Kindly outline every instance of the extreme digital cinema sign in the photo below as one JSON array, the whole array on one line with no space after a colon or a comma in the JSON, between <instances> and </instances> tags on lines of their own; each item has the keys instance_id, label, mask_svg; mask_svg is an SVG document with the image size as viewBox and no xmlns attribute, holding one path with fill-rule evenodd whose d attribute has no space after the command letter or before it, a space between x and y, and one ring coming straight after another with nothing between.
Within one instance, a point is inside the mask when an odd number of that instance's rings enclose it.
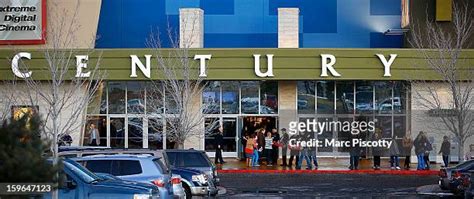
<instances>
[{"instance_id":1,"label":"extreme digital cinema sign","mask_svg":"<svg viewBox=\"0 0 474 199\"><path fill-rule=\"evenodd\" d=\"M45 44L46 12L46 4L45 0L24 0L20 1L16 0L0 0L0 44Z\"/></svg>"}]
</instances>

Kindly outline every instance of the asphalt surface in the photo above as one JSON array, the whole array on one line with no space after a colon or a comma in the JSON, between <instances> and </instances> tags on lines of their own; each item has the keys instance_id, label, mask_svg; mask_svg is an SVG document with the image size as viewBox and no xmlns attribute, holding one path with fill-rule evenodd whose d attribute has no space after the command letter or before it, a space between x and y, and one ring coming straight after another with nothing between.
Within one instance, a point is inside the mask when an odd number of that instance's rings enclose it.
<instances>
[{"instance_id":1,"label":"asphalt surface","mask_svg":"<svg viewBox=\"0 0 474 199\"><path fill-rule=\"evenodd\" d=\"M219 196L219 198L315 198L317 197L354 198L434 198L431 196L417 195L416 191L418 187L437 183L437 176L408 176L365 174L290 174L238 173L233 174L220 174L221 181L220 185L226 189L225 194Z\"/></svg>"}]
</instances>

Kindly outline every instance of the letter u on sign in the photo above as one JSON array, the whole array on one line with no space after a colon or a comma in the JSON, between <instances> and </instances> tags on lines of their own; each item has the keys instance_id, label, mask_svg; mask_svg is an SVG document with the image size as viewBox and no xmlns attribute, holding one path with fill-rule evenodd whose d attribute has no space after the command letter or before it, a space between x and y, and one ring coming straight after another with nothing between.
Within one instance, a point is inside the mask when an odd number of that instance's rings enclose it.
<instances>
[{"instance_id":1,"label":"letter u on sign","mask_svg":"<svg viewBox=\"0 0 474 199\"><path fill-rule=\"evenodd\" d=\"M254 54L254 68L255 74L259 77L273 77L273 54L267 54L267 71L263 73L261 72L260 67L260 54Z\"/></svg>"}]
</instances>

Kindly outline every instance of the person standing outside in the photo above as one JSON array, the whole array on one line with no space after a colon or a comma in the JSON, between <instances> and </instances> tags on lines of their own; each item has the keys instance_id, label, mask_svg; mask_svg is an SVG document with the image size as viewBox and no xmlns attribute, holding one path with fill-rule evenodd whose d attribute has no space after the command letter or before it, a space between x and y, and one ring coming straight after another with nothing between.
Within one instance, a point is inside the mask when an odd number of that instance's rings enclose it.
<instances>
[{"instance_id":1,"label":"person standing outside","mask_svg":"<svg viewBox=\"0 0 474 199\"><path fill-rule=\"evenodd\" d=\"M431 151L433 150L432 145L427 136L426 132L423 132L424 141L425 147L424 160L426 166L425 167L426 170L429 170L430 168L430 161L429 156Z\"/></svg>"},{"instance_id":2,"label":"person standing outside","mask_svg":"<svg viewBox=\"0 0 474 199\"><path fill-rule=\"evenodd\" d=\"M88 135L89 133L89 143L87 143L91 146L99 146L100 144L100 134L98 130L95 125L96 124L90 124L90 129Z\"/></svg>"},{"instance_id":3,"label":"person standing outside","mask_svg":"<svg viewBox=\"0 0 474 199\"><path fill-rule=\"evenodd\" d=\"M266 156L267 166L273 166L273 157L272 153L273 149L272 147L273 143L273 139L272 134L271 132L267 132L267 135L264 139L265 144L264 147L264 153Z\"/></svg>"},{"instance_id":4,"label":"person standing outside","mask_svg":"<svg viewBox=\"0 0 474 199\"><path fill-rule=\"evenodd\" d=\"M408 170L410 169L411 157L411 151L413 147L413 141L411 137L411 132L409 131L404 137L402 141L402 148L403 154L405 157L404 165L404 169Z\"/></svg>"},{"instance_id":5,"label":"person standing outside","mask_svg":"<svg viewBox=\"0 0 474 199\"><path fill-rule=\"evenodd\" d=\"M372 148L373 156L373 169L375 170L379 170L381 165L381 156L383 152L382 149L383 151L382 147L377 146ZM379 131L375 133L373 139L375 141L379 141L381 138L380 133Z\"/></svg>"},{"instance_id":6,"label":"person standing outside","mask_svg":"<svg viewBox=\"0 0 474 199\"><path fill-rule=\"evenodd\" d=\"M425 168L424 158L425 148L425 139L423 135L423 131L420 131L414 141L415 152L417 156L418 163L417 166L417 170L424 170Z\"/></svg>"},{"instance_id":7,"label":"person standing outside","mask_svg":"<svg viewBox=\"0 0 474 199\"><path fill-rule=\"evenodd\" d=\"M272 131L273 142L272 147L272 162L276 164L278 164L279 148L281 144L280 143L280 139L281 139L279 134L276 128L273 128Z\"/></svg>"},{"instance_id":8,"label":"person standing outside","mask_svg":"<svg viewBox=\"0 0 474 199\"><path fill-rule=\"evenodd\" d=\"M255 135L253 134L249 136L247 136L246 143L244 150L246 161L246 163L248 167L252 166L253 159L254 153L255 139Z\"/></svg>"},{"instance_id":9,"label":"person standing outside","mask_svg":"<svg viewBox=\"0 0 474 199\"><path fill-rule=\"evenodd\" d=\"M245 159L247 159L245 151L247 139L248 139L250 135L249 134L248 127L246 126L242 129L240 137L241 135L240 141L242 145L242 157Z\"/></svg>"},{"instance_id":10,"label":"person standing outside","mask_svg":"<svg viewBox=\"0 0 474 199\"><path fill-rule=\"evenodd\" d=\"M309 170L313 169L312 168L312 165L311 160L309 154L309 147L303 147L300 154L299 161L297 162L296 169L301 169L302 165L303 159L305 160L307 165L306 169Z\"/></svg>"},{"instance_id":11,"label":"person standing outside","mask_svg":"<svg viewBox=\"0 0 474 199\"><path fill-rule=\"evenodd\" d=\"M397 141L396 143L395 135L392 139L392 145L391 145L389 150L390 156L390 160L391 168L392 170L397 169L395 170L400 170L399 163L399 157L398 157L400 153L398 145Z\"/></svg>"},{"instance_id":12,"label":"person standing outside","mask_svg":"<svg viewBox=\"0 0 474 199\"><path fill-rule=\"evenodd\" d=\"M282 162L281 166L285 166L284 167L288 165L287 162L287 155L289 139L289 135L286 131L286 128L282 128L281 130L282 134L282 137L280 142L282 147Z\"/></svg>"},{"instance_id":13,"label":"person standing outside","mask_svg":"<svg viewBox=\"0 0 474 199\"><path fill-rule=\"evenodd\" d=\"M253 167L260 166L258 162L259 160L259 147L261 147L258 143L258 138L257 134L259 133L256 133L252 135L254 138L255 139L253 147L252 165Z\"/></svg>"},{"instance_id":14,"label":"person standing outside","mask_svg":"<svg viewBox=\"0 0 474 199\"><path fill-rule=\"evenodd\" d=\"M296 157L295 164L296 165L298 164L299 160L300 153L301 147L298 145L294 146L290 146L290 155L288 167L292 167L294 158ZM292 139L301 140L301 137L298 135L292 135L291 137Z\"/></svg>"},{"instance_id":15,"label":"person standing outside","mask_svg":"<svg viewBox=\"0 0 474 199\"><path fill-rule=\"evenodd\" d=\"M217 133L215 137L216 152L215 153L215 164L218 164L218 161L220 164L224 164L226 162L223 159L222 155L223 139L223 128L221 125L218 129Z\"/></svg>"},{"instance_id":16,"label":"person standing outside","mask_svg":"<svg viewBox=\"0 0 474 199\"><path fill-rule=\"evenodd\" d=\"M258 149L259 157L263 157L264 155L263 153L264 149L263 151L265 144L265 140L266 132L265 128L261 128L257 130L257 139L258 147L259 147ZM258 161L260 162L261 161L257 160Z\"/></svg>"},{"instance_id":17,"label":"person standing outside","mask_svg":"<svg viewBox=\"0 0 474 199\"><path fill-rule=\"evenodd\" d=\"M355 145L357 146L352 146L350 150L350 164L349 169L352 170L358 170L359 161L360 157L361 149L359 145ZM352 138L352 140L359 139L360 136L358 135L353 135Z\"/></svg>"},{"instance_id":18,"label":"person standing outside","mask_svg":"<svg viewBox=\"0 0 474 199\"><path fill-rule=\"evenodd\" d=\"M450 144L448 136L444 136L440 151L439 150L439 154L442 154L443 164L444 162L444 167L448 167L449 165L449 159L451 143Z\"/></svg>"}]
</instances>

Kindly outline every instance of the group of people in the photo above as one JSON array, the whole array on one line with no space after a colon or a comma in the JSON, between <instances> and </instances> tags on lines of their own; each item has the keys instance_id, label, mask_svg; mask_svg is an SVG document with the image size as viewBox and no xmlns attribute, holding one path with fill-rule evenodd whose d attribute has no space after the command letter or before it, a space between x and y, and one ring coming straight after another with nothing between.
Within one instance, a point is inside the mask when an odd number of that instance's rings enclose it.
<instances>
[{"instance_id":1,"label":"group of people","mask_svg":"<svg viewBox=\"0 0 474 199\"><path fill-rule=\"evenodd\" d=\"M272 166L277 163L279 151L281 147L282 157L282 164L279 166L292 167L295 162L295 169L301 169L303 161L306 161L306 169L318 169L317 151L317 147L311 147L289 146L290 136L283 127L280 134L275 127L269 131L265 128L260 128L251 133L246 133L242 139L242 143L244 147L244 153L246 160L246 166L251 167L260 166L261 162L266 162L266 166ZM390 156L390 168L393 170L401 170L400 163L400 157L405 157L403 169L410 169L412 149L413 147L418 160L417 170L426 170L430 169L430 164L429 155L433 148L425 132L421 131L413 141L409 132L404 137L399 143L394 139L393 144L387 149L380 147L372 147L373 163L373 169L378 170L381 168L381 157L386 154ZM362 150L360 147L353 147L349 149L350 159L350 164L349 169L356 170L359 168L359 163ZM444 136L439 153L442 154L444 166L448 167L449 161L450 149L451 145L448 137ZM376 131L373 135L372 139L376 140L383 139L381 135L381 131ZM296 139L305 139L304 135L291 135L297 136ZM290 157L287 162L287 153L290 149ZM245 128L243 132L247 132Z\"/></svg>"},{"instance_id":2,"label":"group of people","mask_svg":"<svg viewBox=\"0 0 474 199\"><path fill-rule=\"evenodd\" d=\"M282 164L279 166L292 167L294 161L296 156L296 169L301 169L303 159L306 160L307 169L312 169L314 164L315 169L319 168L316 153L316 148L312 147L292 147L288 145L290 137L285 128L282 128L280 134L276 128L272 128L269 132L266 127L264 127L257 129L253 132L249 132L248 129L244 129L244 137L242 138L242 142L245 147L244 152L246 159L246 166L251 167L260 166L260 163L265 162L267 166L273 166L273 164L277 164L280 148L282 152ZM289 162L287 162L287 156L285 156L290 148L290 155Z\"/></svg>"},{"instance_id":3,"label":"group of people","mask_svg":"<svg viewBox=\"0 0 474 199\"><path fill-rule=\"evenodd\" d=\"M412 140L410 132L405 135L401 141L401 145L393 138L394 142L393 142L388 150L388 154L390 157L390 168L393 170L401 170L400 163L400 155L405 157L404 165L404 169L410 169L412 149L414 148L415 153L417 157L417 170L430 170L430 162L429 155L433 149L432 145L427 136L426 132L420 131L415 140ZM449 160L451 144L449 140L448 136L444 136L440 151L437 153L442 155L443 159L443 167L449 167ZM381 168L381 158L385 153L385 149L381 147L372 147L373 163L373 169L378 170ZM358 165L360 152L357 147L352 147L350 153L350 164L349 169L358 169ZM381 132L382 131L378 130L373 134L373 140L378 140L382 139Z\"/></svg>"},{"instance_id":4,"label":"group of people","mask_svg":"<svg viewBox=\"0 0 474 199\"><path fill-rule=\"evenodd\" d=\"M267 166L271 166L275 163L277 163L279 151L279 147L281 147L281 140L280 135L274 127L271 131L267 131L266 128L260 128L251 133L246 133L243 138L242 141L245 147L244 151L247 163L247 166L260 166L259 162L261 161L260 157L265 156Z\"/></svg>"}]
</instances>

